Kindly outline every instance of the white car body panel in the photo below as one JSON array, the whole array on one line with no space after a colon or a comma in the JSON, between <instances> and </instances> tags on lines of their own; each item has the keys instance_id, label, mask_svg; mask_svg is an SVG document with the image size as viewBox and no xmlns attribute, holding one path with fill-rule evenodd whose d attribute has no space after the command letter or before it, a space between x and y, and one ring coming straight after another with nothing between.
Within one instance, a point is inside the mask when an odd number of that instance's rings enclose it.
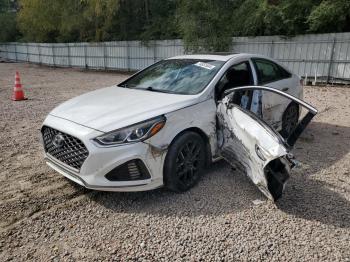
<instances>
[{"instance_id":1,"label":"white car body panel","mask_svg":"<svg viewBox=\"0 0 350 262\"><path fill-rule=\"evenodd\" d=\"M214 100L210 99L200 103L169 113L165 115L167 119L167 125L163 128L162 132L160 132L156 135L148 140L144 141L144 143L151 145L151 150L161 150L169 147L170 144L178 134L186 130L195 128L202 131L208 138L211 148L210 148L213 155L215 154L217 148L216 125L215 119L216 117L216 105Z\"/></svg>"},{"instance_id":2,"label":"white car body panel","mask_svg":"<svg viewBox=\"0 0 350 262\"><path fill-rule=\"evenodd\" d=\"M223 127L222 132L222 139L220 149L222 156L232 165L246 173L252 181L269 199L274 200L274 199L268 189L268 183L264 172L266 165L273 160L284 156L288 153L285 147L280 142L275 135L254 119L243 111L239 106L234 105L230 108L228 103L228 99L224 99L218 106L218 116L220 125ZM255 150L260 150L260 154L264 157L260 158Z\"/></svg>"},{"instance_id":3,"label":"white car body panel","mask_svg":"<svg viewBox=\"0 0 350 262\"><path fill-rule=\"evenodd\" d=\"M70 167L64 166L65 170L57 166L55 170L78 183L88 188L109 191L143 191L163 186L163 170L164 160L169 146L177 134L185 130L191 128L197 128L205 133L209 137L212 153L216 148L216 134L215 126L216 106L213 100L206 100L206 101L166 114L167 124L158 134L143 142L106 148L98 146L90 140L104 133L93 129L81 126L71 121L50 115L45 120L43 125L52 127L60 131L74 136L80 139L88 149L90 153L79 173L74 170L64 171ZM107 173L116 167L126 162L135 158L140 159L144 162L148 170L152 175L152 179L139 181L113 182L109 181L102 175ZM47 162L51 167L60 164L47 154ZM213 119L209 124L207 120L209 118ZM80 133L75 131L80 129ZM204 114L206 118L201 117Z\"/></svg>"},{"instance_id":4,"label":"white car body panel","mask_svg":"<svg viewBox=\"0 0 350 262\"><path fill-rule=\"evenodd\" d=\"M69 167L46 154L46 160L49 165L68 178L88 188L107 191L142 191L156 188L163 185L162 177L159 168L162 165L160 157L154 157L149 150L149 146L143 143L137 143L115 147L103 148L96 146L91 140L102 134L102 132L88 128L64 119L49 115L45 120L43 125L52 127L64 133L73 135L82 141L89 151L89 155L81 169L77 171ZM136 158L141 159L145 164L148 169L153 175L151 179L144 181L113 182L106 179L104 175L116 167L130 160Z\"/></svg>"},{"instance_id":5,"label":"white car body panel","mask_svg":"<svg viewBox=\"0 0 350 262\"><path fill-rule=\"evenodd\" d=\"M266 165L269 160L285 156L287 152L284 147L268 135L266 130L262 132L257 122L243 114L238 108L233 108L229 113L222 102L217 105L215 98L215 87L218 82L232 65L245 61L250 62L255 85L257 85L257 76L251 58L256 57L266 58L262 56L246 54L236 54L228 56L202 55L179 56L170 59L208 59L225 61L222 67L201 93L194 95L182 95L162 93L118 87L114 86L97 90L71 99L52 110L45 120L42 126L48 126L77 138L82 141L90 153L79 171L74 170L47 154L45 156L48 164L57 171L75 182L88 188L107 191L140 191L149 190L163 186L163 171L165 158L169 147L176 137L182 132L189 129L198 131L206 137L212 158L219 156L219 151L217 129L217 114L231 126L236 126L236 129L227 129L236 132L238 138L248 145L249 153L253 153L253 146L259 142L266 158L265 162L259 162L257 158L253 159L254 166L248 174L260 189L266 188L266 182L261 177L261 171ZM152 137L142 142L105 147L97 144L93 139L111 131L126 127L162 115L166 117L166 123L162 130ZM151 176L149 179L132 181L110 181L105 178L105 174L132 159L140 159L145 165ZM283 111L288 105L272 97L263 97L266 111L270 110L272 119L281 118ZM302 93L297 76L293 76L293 82L280 81L274 84L277 90L288 84L296 97ZM265 190L264 194L272 200L270 193ZM249 144L249 140L255 142Z\"/></svg>"},{"instance_id":6,"label":"white car body panel","mask_svg":"<svg viewBox=\"0 0 350 262\"><path fill-rule=\"evenodd\" d=\"M228 90L229 94L220 102L217 108L217 112L219 124L218 137L219 142L218 146L222 156L232 165L242 170L262 192L265 196L274 201L280 198L283 192L285 184L289 176L290 171L294 164L292 157L289 153L295 142L310 121L317 113L316 109L299 99L295 97L273 88L260 86L249 86L235 88ZM277 96L281 96L305 108L308 112L301 120L288 138L284 139L264 121L259 119L256 115L232 103L231 99L234 91L241 90L250 90L261 90L265 92L272 92Z\"/></svg>"},{"instance_id":7,"label":"white car body panel","mask_svg":"<svg viewBox=\"0 0 350 262\"><path fill-rule=\"evenodd\" d=\"M133 89L123 88L115 86L99 89L82 95L69 100L60 105L50 112L51 115L66 119L73 122L104 132L108 132L119 128L128 126L159 115L177 110L196 103L199 99L195 96L185 95L171 95L163 93L159 93Z\"/></svg>"},{"instance_id":8,"label":"white car body panel","mask_svg":"<svg viewBox=\"0 0 350 262\"><path fill-rule=\"evenodd\" d=\"M279 130L281 129L282 119L283 112L285 111L289 104L289 100L278 95L274 94L269 94L267 95L266 91L263 91L262 102L263 108L262 108L264 119L268 123L272 125L275 129ZM279 81L273 82L264 86L275 88L281 91L286 92L296 97L302 98L302 90L300 87L300 78L293 74L291 78L287 79L283 79Z\"/></svg>"}]
</instances>

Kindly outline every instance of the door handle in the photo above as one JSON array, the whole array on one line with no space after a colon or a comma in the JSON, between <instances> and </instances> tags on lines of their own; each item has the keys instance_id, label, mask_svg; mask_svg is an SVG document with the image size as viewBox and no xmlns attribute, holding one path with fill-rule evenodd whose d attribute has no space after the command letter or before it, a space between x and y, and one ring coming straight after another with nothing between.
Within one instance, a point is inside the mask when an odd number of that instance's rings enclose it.
<instances>
[{"instance_id":1,"label":"door handle","mask_svg":"<svg viewBox=\"0 0 350 262\"><path fill-rule=\"evenodd\" d=\"M282 91L286 92L287 91L290 89L287 87L283 88L282 87Z\"/></svg>"},{"instance_id":2,"label":"door handle","mask_svg":"<svg viewBox=\"0 0 350 262\"><path fill-rule=\"evenodd\" d=\"M266 158L263 153L263 151L256 143L255 147L255 151L257 155L262 161L266 161Z\"/></svg>"}]
</instances>

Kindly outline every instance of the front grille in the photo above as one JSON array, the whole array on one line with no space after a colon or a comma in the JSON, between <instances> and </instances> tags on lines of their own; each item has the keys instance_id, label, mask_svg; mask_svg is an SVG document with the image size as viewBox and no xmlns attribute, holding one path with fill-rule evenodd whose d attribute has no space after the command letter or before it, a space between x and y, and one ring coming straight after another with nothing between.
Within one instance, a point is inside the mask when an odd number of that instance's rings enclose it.
<instances>
[{"instance_id":1,"label":"front grille","mask_svg":"<svg viewBox=\"0 0 350 262\"><path fill-rule=\"evenodd\" d=\"M79 171L86 158L88 157L89 153L86 147L82 141L72 136L59 131L50 127L44 126L41 131L42 132L43 140L45 151L47 153L51 156L71 167Z\"/></svg>"}]
</instances>

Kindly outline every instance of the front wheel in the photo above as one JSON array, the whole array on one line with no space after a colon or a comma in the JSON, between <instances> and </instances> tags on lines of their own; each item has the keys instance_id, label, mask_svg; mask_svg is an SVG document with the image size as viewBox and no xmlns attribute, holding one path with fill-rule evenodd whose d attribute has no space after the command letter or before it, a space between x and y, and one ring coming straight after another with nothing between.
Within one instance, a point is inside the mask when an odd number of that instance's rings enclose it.
<instances>
[{"instance_id":1,"label":"front wheel","mask_svg":"<svg viewBox=\"0 0 350 262\"><path fill-rule=\"evenodd\" d=\"M164 178L165 186L169 189L176 192L183 192L188 190L194 186L198 181L203 170L204 169L206 156L205 151L205 145L203 140L201 136L196 133L192 132L186 132L176 139L169 149L168 153L165 160L164 171Z\"/></svg>"},{"instance_id":2,"label":"front wheel","mask_svg":"<svg viewBox=\"0 0 350 262\"><path fill-rule=\"evenodd\" d=\"M292 103L292 104L289 105L285 111L282 118L282 128L281 133L282 137L287 138L293 131L297 125L298 124L299 116L299 109L298 105Z\"/></svg>"}]
</instances>

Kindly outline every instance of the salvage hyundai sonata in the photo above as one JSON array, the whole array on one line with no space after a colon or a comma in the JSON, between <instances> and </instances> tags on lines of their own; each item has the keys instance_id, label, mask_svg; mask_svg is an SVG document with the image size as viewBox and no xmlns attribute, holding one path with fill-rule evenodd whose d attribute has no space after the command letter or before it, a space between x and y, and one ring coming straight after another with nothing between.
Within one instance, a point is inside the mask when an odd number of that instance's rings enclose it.
<instances>
[{"instance_id":1,"label":"salvage hyundai sonata","mask_svg":"<svg viewBox=\"0 0 350 262\"><path fill-rule=\"evenodd\" d=\"M205 167L213 161L223 158L231 164L245 172L264 194L273 201L281 197L285 183L294 164L293 156L289 152L297 139L316 113L316 109L301 100L303 91L300 78L279 63L264 56L247 54L226 55L186 55L163 60L135 74L120 84L90 92L72 99L60 105L49 113L43 124L41 131L47 164L66 177L87 188L108 191L142 191L163 187L179 192L188 190L197 183Z\"/></svg>"}]
</instances>

